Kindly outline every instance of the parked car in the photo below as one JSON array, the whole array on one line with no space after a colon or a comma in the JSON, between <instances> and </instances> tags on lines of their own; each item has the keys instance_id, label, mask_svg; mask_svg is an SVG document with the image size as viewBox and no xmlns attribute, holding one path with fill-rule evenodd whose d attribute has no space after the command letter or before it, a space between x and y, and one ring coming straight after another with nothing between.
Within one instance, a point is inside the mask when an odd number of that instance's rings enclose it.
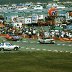
<instances>
[{"instance_id":1,"label":"parked car","mask_svg":"<svg viewBox=\"0 0 72 72\"><path fill-rule=\"evenodd\" d=\"M18 45L14 45L8 42L4 42L0 43L0 51L9 50L13 50L17 51L20 47Z\"/></svg>"},{"instance_id":2,"label":"parked car","mask_svg":"<svg viewBox=\"0 0 72 72\"><path fill-rule=\"evenodd\" d=\"M12 40L15 41L23 39L22 38L22 37L17 35L11 34L7 34L5 38L8 40Z\"/></svg>"},{"instance_id":3,"label":"parked car","mask_svg":"<svg viewBox=\"0 0 72 72\"><path fill-rule=\"evenodd\" d=\"M55 40L51 38L41 38L43 39L38 39L39 43L44 44L55 44Z\"/></svg>"}]
</instances>

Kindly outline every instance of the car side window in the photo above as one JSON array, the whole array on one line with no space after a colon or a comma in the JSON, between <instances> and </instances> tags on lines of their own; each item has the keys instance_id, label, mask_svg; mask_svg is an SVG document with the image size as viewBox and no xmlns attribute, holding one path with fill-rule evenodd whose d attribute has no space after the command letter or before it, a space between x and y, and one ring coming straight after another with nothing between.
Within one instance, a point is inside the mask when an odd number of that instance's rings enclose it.
<instances>
[{"instance_id":1,"label":"car side window","mask_svg":"<svg viewBox=\"0 0 72 72\"><path fill-rule=\"evenodd\" d=\"M10 43L6 43L7 46L11 46L11 44Z\"/></svg>"},{"instance_id":2,"label":"car side window","mask_svg":"<svg viewBox=\"0 0 72 72\"><path fill-rule=\"evenodd\" d=\"M3 46L5 44L1 43L0 42L0 46Z\"/></svg>"}]
</instances>

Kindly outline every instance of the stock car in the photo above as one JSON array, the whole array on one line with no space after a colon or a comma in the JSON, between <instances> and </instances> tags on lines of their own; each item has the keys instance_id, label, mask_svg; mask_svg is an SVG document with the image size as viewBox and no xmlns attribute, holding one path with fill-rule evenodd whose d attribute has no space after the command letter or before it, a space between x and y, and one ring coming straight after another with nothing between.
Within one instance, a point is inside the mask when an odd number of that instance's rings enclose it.
<instances>
[{"instance_id":1,"label":"stock car","mask_svg":"<svg viewBox=\"0 0 72 72\"><path fill-rule=\"evenodd\" d=\"M22 38L22 37L17 35L11 34L7 34L5 38L8 40L17 41L17 40L21 40Z\"/></svg>"},{"instance_id":2,"label":"stock car","mask_svg":"<svg viewBox=\"0 0 72 72\"><path fill-rule=\"evenodd\" d=\"M0 51L9 50L13 50L17 51L20 47L21 46L10 44L12 43L7 42L3 42L1 43L0 44Z\"/></svg>"},{"instance_id":3,"label":"stock car","mask_svg":"<svg viewBox=\"0 0 72 72\"><path fill-rule=\"evenodd\" d=\"M38 42L42 44L55 44L55 40L52 38L41 38L43 39L38 39Z\"/></svg>"}]
</instances>

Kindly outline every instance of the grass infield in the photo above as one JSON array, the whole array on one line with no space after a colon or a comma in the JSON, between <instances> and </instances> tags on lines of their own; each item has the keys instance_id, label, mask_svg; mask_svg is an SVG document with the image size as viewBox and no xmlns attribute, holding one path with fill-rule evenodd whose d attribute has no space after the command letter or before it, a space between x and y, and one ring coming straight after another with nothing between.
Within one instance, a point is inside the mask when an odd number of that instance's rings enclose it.
<instances>
[{"instance_id":1,"label":"grass infield","mask_svg":"<svg viewBox=\"0 0 72 72\"><path fill-rule=\"evenodd\" d=\"M0 53L0 72L72 72L72 53L62 53L58 52L58 53L53 52L41 51L32 51L34 52L26 51L21 51L23 52L19 52L9 53L11 52Z\"/></svg>"}]
</instances>

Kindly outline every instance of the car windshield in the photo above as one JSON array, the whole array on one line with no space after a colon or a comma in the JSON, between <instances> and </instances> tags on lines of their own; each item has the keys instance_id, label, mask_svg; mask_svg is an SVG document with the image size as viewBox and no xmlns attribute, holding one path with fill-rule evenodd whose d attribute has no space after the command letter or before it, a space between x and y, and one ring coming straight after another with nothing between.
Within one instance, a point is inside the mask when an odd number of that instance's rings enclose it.
<instances>
[{"instance_id":1,"label":"car windshield","mask_svg":"<svg viewBox=\"0 0 72 72\"><path fill-rule=\"evenodd\" d=\"M9 43L4 43L8 46L11 46L13 44Z\"/></svg>"},{"instance_id":2,"label":"car windshield","mask_svg":"<svg viewBox=\"0 0 72 72\"><path fill-rule=\"evenodd\" d=\"M5 43L0 43L0 46L3 46L4 44Z\"/></svg>"}]
</instances>

